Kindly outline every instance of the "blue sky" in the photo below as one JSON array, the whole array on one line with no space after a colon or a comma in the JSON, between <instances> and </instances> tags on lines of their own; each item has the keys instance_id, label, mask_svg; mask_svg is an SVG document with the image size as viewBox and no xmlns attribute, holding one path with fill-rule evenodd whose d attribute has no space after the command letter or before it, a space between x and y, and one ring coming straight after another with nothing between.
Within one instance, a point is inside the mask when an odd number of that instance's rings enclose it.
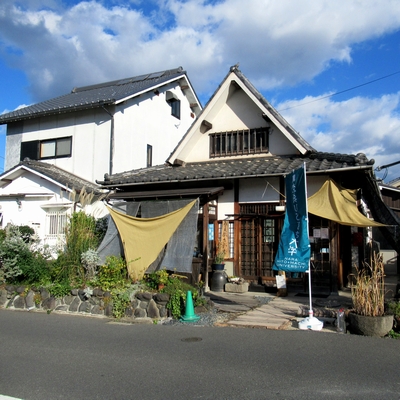
<instances>
[{"instance_id":1,"label":"blue sky","mask_svg":"<svg viewBox=\"0 0 400 400\"><path fill-rule=\"evenodd\" d=\"M320 151L353 154L363 152L379 166L400 160L400 2L396 0L333 1L329 0L225 0L214 1L192 0L99 0L95 1L31 0L2 0L0 4L0 113L68 93L72 88L182 66L185 70L204 106L232 65L239 62L241 70L257 88L313 147ZM400 176L400 164L376 173L387 182ZM5 127L0 125L0 156L4 157ZM1 171L4 159L0 158Z\"/></svg>"}]
</instances>

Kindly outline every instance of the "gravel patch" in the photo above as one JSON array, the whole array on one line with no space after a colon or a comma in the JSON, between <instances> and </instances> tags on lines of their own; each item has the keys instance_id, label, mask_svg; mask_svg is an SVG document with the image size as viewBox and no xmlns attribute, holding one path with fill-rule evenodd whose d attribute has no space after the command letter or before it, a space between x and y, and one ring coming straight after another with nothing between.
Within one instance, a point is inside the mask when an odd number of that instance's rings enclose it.
<instances>
[{"instance_id":1,"label":"gravel patch","mask_svg":"<svg viewBox=\"0 0 400 400\"><path fill-rule=\"evenodd\" d=\"M207 312L196 314L201 318L197 321L191 322L186 322L178 320L172 318L168 318L160 322L160 324L165 325L171 326L176 325L182 325L205 326L213 326L224 323L236 317L236 314L220 312L215 308L213 308Z\"/></svg>"}]
</instances>

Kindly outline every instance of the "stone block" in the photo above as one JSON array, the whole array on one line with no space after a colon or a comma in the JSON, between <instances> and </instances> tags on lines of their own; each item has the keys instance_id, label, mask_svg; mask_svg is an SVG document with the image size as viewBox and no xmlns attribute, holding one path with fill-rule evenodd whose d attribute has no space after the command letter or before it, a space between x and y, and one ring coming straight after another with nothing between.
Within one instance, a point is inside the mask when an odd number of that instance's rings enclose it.
<instances>
[{"instance_id":1,"label":"stone block","mask_svg":"<svg viewBox=\"0 0 400 400\"><path fill-rule=\"evenodd\" d=\"M41 299L44 300L45 300L50 297L50 294L48 290L44 288L41 288L40 292L41 296Z\"/></svg>"},{"instance_id":2,"label":"stone block","mask_svg":"<svg viewBox=\"0 0 400 400\"><path fill-rule=\"evenodd\" d=\"M99 305L96 305L92 308L91 313L92 314L96 315L100 315L104 314L104 308Z\"/></svg>"},{"instance_id":3,"label":"stone block","mask_svg":"<svg viewBox=\"0 0 400 400\"><path fill-rule=\"evenodd\" d=\"M152 293L146 292L140 292L136 294L136 298L142 301L149 301L151 300L153 296Z\"/></svg>"},{"instance_id":4,"label":"stone block","mask_svg":"<svg viewBox=\"0 0 400 400\"><path fill-rule=\"evenodd\" d=\"M3 289L1 289L0 292L0 306L4 306L2 305L6 304L7 300L7 290Z\"/></svg>"},{"instance_id":5,"label":"stone block","mask_svg":"<svg viewBox=\"0 0 400 400\"><path fill-rule=\"evenodd\" d=\"M20 309L24 309L25 307L25 298L21 296L17 296L15 300L14 301L14 308Z\"/></svg>"},{"instance_id":6,"label":"stone block","mask_svg":"<svg viewBox=\"0 0 400 400\"><path fill-rule=\"evenodd\" d=\"M30 310L34 308L35 308L34 295L34 293L31 289L27 294L25 298L25 301L27 309Z\"/></svg>"},{"instance_id":7,"label":"stone block","mask_svg":"<svg viewBox=\"0 0 400 400\"><path fill-rule=\"evenodd\" d=\"M65 304L57 306L55 310L58 311L65 311L65 312L69 311L68 308L69 308L68 305Z\"/></svg>"},{"instance_id":8,"label":"stone block","mask_svg":"<svg viewBox=\"0 0 400 400\"><path fill-rule=\"evenodd\" d=\"M224 287L225 291L228 292L239 293L243 293L248 292L249 284L246 282L242 284L230 283L226 283Z\"/></svg>"},{"instance_id":9,"label":"stone block","mask_svg":"<svg viewBox=\"0 0 400 400\"><path fill-rule=\"evenodd\" d=\"M79 308L80 301L79 297L75 297L71 304L70 303L69 310L71 312L77 312L78 310L78 306Z\"/></svg>"},{"instance_id":10,"label":"stone block","mask_svg":"<svg viewBox=\"0 0 400 400\"><path fill-rule=\"evenodd\" d=\"M113 309L112 304L107 304L104 310L104 315L110 317L113 315Z\"/></svg>"},{"instance_id":11,"label":"stone block","mask_svg":"<svg viewBox=\"0 0 400 400\"><path fill-rule=\"evenodd\" d=\"M26 287L24 286L19 286L16 288L16 292L19 294L23 293L24 292Z\"/></svg>"},{"instance_id":12,"label":"stone block","mask_svg":"<svg viewBox=\"0 0 400 400\"><path fill-rule=\"evenodd\" d=\"M42 308L46 310L53 310L55 309L57 304L56 303L56 299L53 297L49 297L44 300L43 300L42 304Z\"/></svg>"},{"instance_id":13,"label":"stone block","mask_svg":"<svg viewBox=\"0 0 400 400\"><path fill-rule=\"evenodd\" d=\"M155 302L158 304L162 305L166 305L168 302L170 298L170 295L166 293L157 293L154 297Z\"/></svg>"},{"instance_id":14,"label":"stone block","mask_svg":"<svg viewBox=\"0 0 400 400\"><path fill-rule=\"evenodd\" d=\"M84 301L80 304L79 308L79 312L91 313L90 312L92 307L90 303L91 302L85 301Z\"/></svg>"},{"instance_id":15,"label":"stone block","mask_svg":"<svg viewBox=\"0 0 400 400\"><path fill-rule=\"evenodd\" d=\"M139 307L146 310L148 308L148 304L150 304L146 301L140 301Z\"/></svg>"},{"instance_id":16,"label":"stone block","mask_svg":"<svg viewBox=\"0 0 400 400\"><path fill-rule=\"evenodd\" d=\"M152 298L149 302L147 310L147 316L150 318L155 319L159 319L160 317L160 313L156 303Z\"/></svg>"},{"instance_id":17,"label":"stone block","mask_svg":"<svg viewBox=\"0 0 400 400\"><path fill-rule=\"evenodd\" d=\"M145 310L141 308L137 308L134 312L134 316L137 318L143 318L147 316L146 312Z\"/></svg>"},{"instance_id":18,"label":"stone block","mask_svg":"<svg viewBox=\"0 0 400 400\"><path fill-rule=\"evenodd\" d=\"M64 297L64 303L68 305L71 305L73 301L76 297L72 295L68 295Z\"/></svg>"}]
</instances>

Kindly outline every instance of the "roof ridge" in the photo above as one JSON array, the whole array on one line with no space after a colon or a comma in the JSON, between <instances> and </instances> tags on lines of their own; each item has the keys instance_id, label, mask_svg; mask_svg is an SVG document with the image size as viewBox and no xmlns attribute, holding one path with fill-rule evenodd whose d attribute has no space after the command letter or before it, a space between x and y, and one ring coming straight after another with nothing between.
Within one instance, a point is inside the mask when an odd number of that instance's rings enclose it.
<instances>
[{"instance_id":1,"label":"roof ridge","mask_svg":"<svg viewBox=\"0 0 400 400\"><path fill-rule=\"evenodd\" d=\"M99 88L111 86L118 86L147 80L148 79L153 79L158 78L178 72L184 72L182 67L160 71L144 74L131 77L127 78L123 78L111 81L90 85L78 87L74 87L70 93L76 93Z\"/></svg>"}]
</instances>

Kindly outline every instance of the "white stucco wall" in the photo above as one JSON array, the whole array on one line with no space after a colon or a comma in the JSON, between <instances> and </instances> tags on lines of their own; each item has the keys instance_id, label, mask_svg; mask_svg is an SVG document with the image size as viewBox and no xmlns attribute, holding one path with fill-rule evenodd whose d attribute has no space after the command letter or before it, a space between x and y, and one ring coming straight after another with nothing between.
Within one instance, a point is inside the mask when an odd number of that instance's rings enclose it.
<instances>
[{"instance_id":1,"label":"white stucco wall","mask_svg":"<svg viewBox=\"0 0 400 400\"><path fill-rule=\"evenodd\" d=\"M267 177L265 178L256 178L244 179L240 180L240 187L239 202L243 203L254 202L260 203L265 202L279 202L279 178Z\"/></svg>"},{"instance_id":2,"label":"white stucco wall","mask_svg":"<svg viewBox=\"0 0 400 400\"><path fill-rule=\"evenodd\" d=\"M89 110L87 111L35 119L33 120L27 120L20 123L22 134L7 134L6 153L6 161L5 170L9 169L19 163L21 141L27 142L28 141L52 139L72 136L72 146L71 157L59 158L54 158L41 161L50 163L70 172L87 180L92 181L103 178L104 173L108 171L109 159L110 127L110 123L108 114L101 110Z\"/></svg>"},{"instance_id":3,"label":"white stucco wall","mask_svg":"<svg viewBox=\"0 0 400 400\"><path fill-rule=\"evenodd\" d=\"M114 111L111 107L106 107L110 112L114 112L114 142L113 173L146 167L147 157L147 143L153 147L152 165L163 164L181 138L194 120L189 102L177 83L177 81L163 87L158 96L151 92L126 101L116 106ZM96 180L103 180L105 173L109 173L110 165L110 149L111 117L102 109L97 109L27 120L9 125L7 133L5 171L18 164L20 160L20 153L21 141L44 140L72 136L72 153L71 157L47 159L41 161L50 163L92 182ZM165 91L170 91L181 100L181 119L171 116L171 106L166 102Z\"/></svg>"},{"instance_id":4,"label":"white stucco wall","mask_svg":"<svg viewBox=\"0 0 400 400\"><path fill-rule=\"evenodd\" d=\"M231 215L234 214L234 191L232 190L225 190L222 195L221 194L218 198L217 219L219 220L232 219L232 217L227 217L227 215Z\"/></svg>"},{"instance_id":5,"label":"white stucco wall","mask_svg":"<svg viewBox=\"0 0 400 400\"><path fill-rule=\"evenodd\" d=\"M133 99L122 105L117 107L115 119L114 164L113 169L114 173L140 168L145 168L147 161L147 145L152 145L152 165L164 164L167 158L194 120L191 115L190 105L179 86L173 83L160 89L160 94L156 95L152 92L144 94L138 99ZM181 102L180 120L171 114L171 108L166 99L166 90L173 93Z\"/></svg>"},{"instance_id":6,"label":"white stucco wall","mask_svg":"<svg viewBox=\"0 0 400 400\"><path fill-rule=\"evenodd\" d=\"M0 211L3 217L1 227L3 228L9 223L15 225L27 225L33 228L43 241L45 237L46 210L52 210L54 211L62 209L71 208L72 204L68 198L68 194L62 191L60 187L29 172L25 172L24 174L14 180L7 186L0 188ZM47 207L51 205L51 209Z\"/></svg>"}]
</instances>

